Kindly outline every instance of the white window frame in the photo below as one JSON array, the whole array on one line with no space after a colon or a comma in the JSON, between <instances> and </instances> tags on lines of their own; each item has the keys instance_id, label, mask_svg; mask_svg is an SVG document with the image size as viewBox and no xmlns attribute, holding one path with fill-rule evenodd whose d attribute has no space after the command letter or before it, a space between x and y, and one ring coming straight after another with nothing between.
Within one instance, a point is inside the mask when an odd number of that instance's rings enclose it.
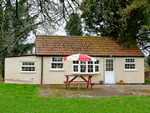
<instances>
[{"instance_id":1,"label":"white window frame","mask_svg":"<svg viewBox=\"0 0 150 113\"><path fill-rule=\"evenodd\" d=\"M73 60L72 63L72 73L75 74L100 74L100 58L96 58L96 60L99 60L99 64L95 64L94 61L92 65L93 65L93 72L88 72L88 65L89 65L87 60L85 65L87 66L86 67L86 72L80 72L80 69L81 61L77 61L80 63L76 64L73 64ZM74 67L73 69L74 65L78 65L78 72L74 72ZM99 66L99 71L97 72L95 72L95 66Z\"/></svg>"},{"instance_id":2,"label":"white window frame","mask_svg":"<svg viewBox=\"0 0 150 113\"><path fill-rule=\"evenodd\" d=\"M129 57L125 58L124 63L124 71L137 71L136 66L136 58L127 58ZM125 64L135 64L135 69L125 69ZM126 59L134 59L135 62L126 62Z\"/></svg>"},{"instance_id":3,"label":"white window frame","mask_svg":"<svg viewBox=\"0 0 150 113\"><path fill-rule=\"evenodd\" d=\"M21 61L21 70L20 71L24 73L35 73L36 71L36 62L34 61ZM22 71L22 67L35 67L35 71ZM23 65L23 62L34 62L34 65Z\"/></svg>"},{"instance_id":4,"label":"white window frame","mask_svg":"<svg viewBox=\"0 0 150 113\"><path fill-rule=\"evenodd\" d=\"M51 57L50 62L50 70L55 71L64 71L64 59L63 58L64 57ZM63 68L51 68L52 64L53 63L63 63ZM52 61L52 58L62 58L63 59L63 61L61 62L56 62Z\"/></svg>"}]
</instances>

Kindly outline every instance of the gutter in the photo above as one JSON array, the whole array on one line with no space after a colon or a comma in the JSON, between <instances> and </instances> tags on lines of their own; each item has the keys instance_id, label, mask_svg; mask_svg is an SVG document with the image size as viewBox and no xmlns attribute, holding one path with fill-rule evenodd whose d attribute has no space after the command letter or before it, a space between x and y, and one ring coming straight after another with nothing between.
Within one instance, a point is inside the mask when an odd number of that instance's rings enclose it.
<instances>
[{"instance_id":1,"label":"gutter","mask_svg":"<svg viewBox=\"0 0 150 113\"><path fill-rule=\"evenodd\" d=\"M66 54L68 55L47 55L37 54L33 54L31 55L21 55L7 56L2 56L5 58L18 57L32 56L45 56L50 57L48 56L55 57L65 57L70 55ZM142 57L146 57L144 55L136 56L132 55L134 56L120 56L112 55L112 57L140 57L138 58ZM94 56L96 55L92 56L94 55L90 55L88 56L95 57L110 57L110 55L100 55Z\"/></svg>"},{"instance_id":2,"label":"gutter","mask_svg":"<svg viewBox=\"0 0 150 113\"><path fill-rule=\"evenodd\" d=\"M43 84L43 56L41 56L41 84Z\"/></svg>"},{"instance_id":3,"label":"gutter","mask_svg":"<svg viewBox=\"0 0 150 113\"><path fill-rule=\"evenodd\" d=\"M5 58L17 57L21 57L30 56L36 56L36 54L31 54L27 55L19 55L7 56L2 56Z\"/></svg>"}]
</instances>

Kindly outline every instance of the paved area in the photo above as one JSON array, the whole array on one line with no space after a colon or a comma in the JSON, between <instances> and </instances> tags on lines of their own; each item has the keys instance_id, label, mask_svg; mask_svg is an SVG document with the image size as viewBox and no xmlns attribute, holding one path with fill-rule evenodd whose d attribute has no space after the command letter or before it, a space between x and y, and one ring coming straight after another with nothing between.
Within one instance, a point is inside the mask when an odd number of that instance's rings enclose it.
<instances>
[{"instance_id":1,"label":"paved area","mask_svg":"<svg viewBox=\"0 0 150 113\"><path fill-rule=\"evenodd\" d=\"M138 89L143 90L141 89L146 90L150 90L150 85L94 85L94 88L113 88L118 89L116 88L121 89Z\"/></svg>"},{"instance_id":2,"label":"paved area","mask_svg":"<svg viewBox=\"0 0 150 113\"><path fill-rule=\"evenodd\" d=\"M80 90L78 90L77 86L71 86L71 91L67 91L69 90L65 89L65 85L40 85L39 88L40 97L59 97L64 98L77 97L81 97L98 98L104 97L119 96L126 96L141 95L150 96L150 85L96 85L93 87L93 91L90 90L90 87L88 90L85 85L81 85L80 88Z\"/></svg>"}]
</instances>

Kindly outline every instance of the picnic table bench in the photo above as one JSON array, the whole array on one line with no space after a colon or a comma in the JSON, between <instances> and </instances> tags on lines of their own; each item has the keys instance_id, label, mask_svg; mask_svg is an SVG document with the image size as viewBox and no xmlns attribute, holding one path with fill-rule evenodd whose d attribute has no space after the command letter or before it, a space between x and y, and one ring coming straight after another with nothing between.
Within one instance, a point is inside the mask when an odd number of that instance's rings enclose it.
<instances>
[{"instance_id":1,"label":"picnic table bench","mask_svg":"<svg viewBox=\"0 0 150 113\"><path fill-rule=\"evenodd\" d=\"M92 86L96 83L92 83L92 80L91 79L93 75L88 74L86 75L65 75L66 77L66 81L63 82L66 84L66 90L68 86L68 90L70 90L70 85L73 84L78 84L76 85L83 84L87 84L87 88L88 88L90 84L91 86L91 92L92 90ZM84 81L74 81L77 77L81 77ZM72 78L69 82L69 77L74 77ZM88 77L88 80L87 80L83 77Z\"/></svg>"}]
</instances>

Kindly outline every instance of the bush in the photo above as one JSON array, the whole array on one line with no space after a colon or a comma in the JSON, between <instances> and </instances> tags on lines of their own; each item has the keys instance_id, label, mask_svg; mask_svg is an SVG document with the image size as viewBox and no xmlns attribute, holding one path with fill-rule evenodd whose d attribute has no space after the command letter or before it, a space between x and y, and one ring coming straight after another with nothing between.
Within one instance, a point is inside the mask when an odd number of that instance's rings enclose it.
<instances>
[{"instance_id":1,"label":"bush","mask_svg":"<svg viewBox=\"0 0 150 113\"><path fill-rule=\"evenodd\" d=\"M2 80L2 75L0 73L0 80Z\"/></svg>"},{"instance_id":2,"label":"bush","mask_svg":"<svg viewBox=\"0 0 150 113\"><path fill-rule=\"evenodd\" d=\"M144 67L146 73L147 70L148 71L150 71L150 68L147 62L145 60L144 64L145 68Z\"/></svg>"},{"instance_id":3,"label":"bush","mask_svg":"<svg viewBox=\"0 0 150 113\"><path fill-rule=\"evenodd\" d=\"M150 78L150 71L146 71L145 74L145 78Z\"/></svg>"},{"instance_id":4,"label":"bush","mask_svg":"<svg viewBox=\"0 0 150 113\"><path fill-rule=\"evenodd\" d=\"M150 79L146 78L145 81L146 84L150 83Z\"/></svg>"}]
</instances>

